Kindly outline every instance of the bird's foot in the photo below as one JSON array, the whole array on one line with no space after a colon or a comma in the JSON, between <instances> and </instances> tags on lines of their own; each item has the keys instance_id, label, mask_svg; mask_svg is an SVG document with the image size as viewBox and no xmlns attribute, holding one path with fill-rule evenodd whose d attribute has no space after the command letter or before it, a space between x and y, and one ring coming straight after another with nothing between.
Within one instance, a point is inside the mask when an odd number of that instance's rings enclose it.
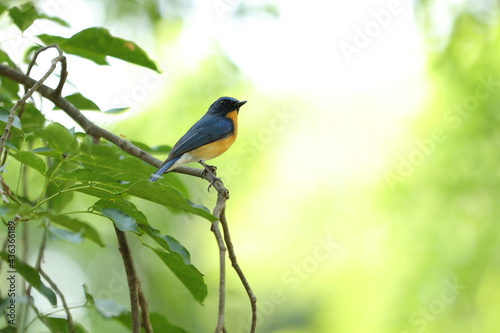
<instances>
[{"instance_id":1,"label":"bird's foot","mask_svg":"<svg viewBox=\"0 0 500 333\"><path fill-rule=\"evenodd\" d=\"M210 190L210 188L214 186L215 182L220 181L222 184L222 182L221 178L217 177L216 174L217 167L215 166L209 165L204 162L200 160L199 163L204 167L203 174L205 177L208 173L209 174L212 176L212 179L207 189L209 192Z\"/></svg>"},{"instance_id":2,"label":"bird's foot","mask_svg":"<svg viewBox=\"0 0 500 333\"><path fill-rule=\"evenodd\" d=\"M200 160L199 162L204 168L204 174L208 173L207 172L212 174L215 178L216 174L217 166L209 165L204 162Z\"/></svg>"},{"instance_id":3,"label":"bird's foot","mask_svg":"<svg viewBox=\"0 0 500 333\"><path fill-rule=\"evenodd\" d=\"M215 182L219 181L219 182L223 183L222 182L221 178L217 177L213 177L213 178L209 185L207 189L208 192L210 192L210 188L214 186Z\"/></svg>"}]
</instances>

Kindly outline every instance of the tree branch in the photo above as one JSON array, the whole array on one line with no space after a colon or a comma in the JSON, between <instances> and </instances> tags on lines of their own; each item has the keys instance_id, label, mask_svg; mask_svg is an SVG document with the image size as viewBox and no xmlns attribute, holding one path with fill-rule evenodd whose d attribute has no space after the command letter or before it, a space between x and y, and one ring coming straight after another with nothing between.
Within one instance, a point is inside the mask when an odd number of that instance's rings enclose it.
<instances>
[{"instance_id":1,"label":"tree branch","mask_svg":"<svg viewBox=\"0 0 500 333\"><path fill-rule=\"evenodd\" d=\"M79 124L86 133L97 139L102 137L118 146L122 150L156 167L160 167L163 162L124 139L96 125L89 120L71 103L59 95L57 95L55 90L45 85L41 84L37 89L40 94L47 99L63 110L74 120ZM204 179L213 184L214 188L218 191L228 192L221 182L214 178L212 174L204 173L202 169L182 166L171 171L181 173ZM8 78L14 81L32 88L38 82L16 69L0 63L0 75Z\"/></svg>"},{"instance_id":2,"label":"tree branch","mask_svg":"<svg viewBox=\"0 0 500 333\"><path fill-rule=\"evenodd\" d=\"M229 193L223 183L210 172L196 168L181 166L171 171L181 173L207 180L218 192L218 198L213 213L220 221L224 229L224 241L222 238L218 221L212 223L211 228L215 235L219 246L221 268L218 322L216 332L226 332L224 325L225 279L225 256L226 248L223 244L225 240L231 261L249 296L252 308L252 324L251 333L255 332L256 320L256 299L241 269L238 265L230 237L226 218L224 213ZM62 77L56 90L41 84L36 89L41 95L63 110L82 127L85 132L93 137L96 142L103 138L116 145L124 151L156 167L160 167L163 162L137 147L128 141L96 125L86 118L75 106L60 95L63 83ZM18 70L0 63L0 75L24 85L33 88L37 82ZM139 316L138 303L142 308L143 312L148 307L143 294L141 288L137 286L137 279L132 276L129 285L131 289L131 303L134 303L133 318ZM115 229L120 242L125 238L124 246L128 247L125 236L121 231ZM135 271L129 249L129 254L124 253L130 258L131 267ZM135 318L135 324L139 319Z\"/></svg>"},{"instance_id":3,"label":"tree branch","mask_svg":"<svg viewBox=\"0 0 500 333\"><path fill-rule=\"evenodd\" d=\"M219 249L220 272L219 283L219 299L218 314L217 325L214 333L219 333L223 331L225 322L225 294L226 272L226 266L225 261L226 249L222 235L219 228L219 221L217 220L213 222L212 221L211 230L214 234L216 238Z\"/></svg>"},{"instance_id":4,"label":"tree branch","mask_svg":"<svg viewBox=\"0 0 500 333\"><path fill-rule=\"evenodd\" d=\"M138 289L139 299L139 303L141 308L142 318L142 325L145 329L147 333L153 333L153 329L150 321L149 314L149 305L146 297L142 289L141 283L140 285L139 283Z\"/></svg>"},{"instance_id":5,"label":"tree branch","mask_svg":"<svg viewBox=\"0 0 500 333\"><path fill-rule=\"evenodd\" d=\"M34 92L42 86L44 81L50 76L55 69L58 62L65 61L64 56L60 55L53 59L51 67L48 70L42 77L40 80L31 82L30 89L26 92L22 98L17 101L15 105L11 108L7 122L4 131L0 140L0 156L2 156L6 142L10 136L10 131L15 118L16 111L25 103L27 99L31 97ZM0 173L0 179L1 193L2 199L5 203L9 203L7 197L10 196L10 190L7 184L4 182L2 173ZM7 67L7 66L0 64L0 66ZM22 72L18 71L20 74L24 75Z\"/></svg>"},{"instance_id":6,"label":"tree branch","mask_svg":"<svg viewBox=\"0 0 500 333\"><path fill-rule=\"evenodd\" d=\"M220 218L221 224L223 228L225 241L228 251L229 257L231 261L232 265L239 277L246 291L249 298L251 304L252 314L252 320L251 324L250 333L254 333L256 329L257 317L257 299L250 286L248 281L245 276L240 266L239 266L230 235L228 223L225 214L225 208L221 213Z\"/></svg>"},{"instance_id":7,"label":"tree branch","mask_svg":"<svg viewBox=\"0 0 500 333\"><path fill-rule=\"evenodd\" d=\"M140 311L139 290L139 280L135 270L131 253L126 237L125 232L120 230L113 224L116 235L118 240L119 248L124 264L129 288L130 300L131 305L132 327L132 333L140 333L141 327L141 315Z\"/></svg>"}]
</instances>

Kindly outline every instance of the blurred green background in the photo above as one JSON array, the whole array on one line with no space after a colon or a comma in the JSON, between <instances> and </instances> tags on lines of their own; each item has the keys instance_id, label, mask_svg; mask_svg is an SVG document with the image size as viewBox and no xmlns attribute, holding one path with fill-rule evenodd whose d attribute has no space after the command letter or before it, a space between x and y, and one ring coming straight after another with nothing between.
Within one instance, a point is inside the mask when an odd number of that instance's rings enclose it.
<instances>
[{"instance_id":1,"label":"blurred green background","mask_svg":"<svg viewBox=\"0 0 500 333\"><path fill-rule=\"evenodd\" d=\"M500 186L499 149L500 64L499 1L404 1L309 2L213 0L209 1L101 1L83 0L68 2L46 0L38 3L48 14L62 17L73 25L66 32L50 24L29 28L23 38L42 32L65 35L93 25L105 26L115 35L134 40L148 51L162 69L162 75L115 60L110 67L98 67L84 60L69 57L69 79L74 88L104 108L130 106L132 110L117 116L87 116L117 134L152 145L172 145L196 121L216 98L226 95L250 101L240 111L239 139L225 155L213 161L231 194L227 214L240 262L259 300L258 332L295 333L342 332L497 332L500 325L500 235L498 231ZM153 310L166 314L170 321L192 332L212 332L216 319L218 275L218 251L207 221L136 200L136 205L145 211L151 224L176 238L190 250L193 263L204 273L210 293L203 307L196 303L170 272L147 250L135 245L137 265ZM128 304L126 281L116 244L104 250L90 243L78 246L52 241L45 256L46 270L67 294L71 305L82 301L81 286L86 281L95 296ZM236 274L228 269L227 326L230 332L248 332L249 302ZM191 200L212 208L217 195L207 192L205 182L182 175L168 174L167 179L181 179ZM75 311L75 316L93 332L121 332L119 325ZM100 220L94 224L112 238L112 230ZM53 119L71 124L59 113Z\"/></svg>"}]
</instances>

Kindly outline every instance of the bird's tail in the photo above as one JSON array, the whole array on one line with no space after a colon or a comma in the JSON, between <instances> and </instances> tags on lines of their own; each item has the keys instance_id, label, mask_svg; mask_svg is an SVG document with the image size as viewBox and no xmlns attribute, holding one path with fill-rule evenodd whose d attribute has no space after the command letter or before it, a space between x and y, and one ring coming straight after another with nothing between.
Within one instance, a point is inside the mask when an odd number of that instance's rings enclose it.
<instances>
[{"instance_id":1,"label":"bird's tail","mask_svg":"<svg viewBox=\"0 0 500 333\"><path fill-rule=\"evenodd\" d=\"M160 179L162 175L168 171L174 164L178 159L179 158L175 158L163 164L149 179L150 181L155 182L159 179Z\"/></svg>"}]
</instances>

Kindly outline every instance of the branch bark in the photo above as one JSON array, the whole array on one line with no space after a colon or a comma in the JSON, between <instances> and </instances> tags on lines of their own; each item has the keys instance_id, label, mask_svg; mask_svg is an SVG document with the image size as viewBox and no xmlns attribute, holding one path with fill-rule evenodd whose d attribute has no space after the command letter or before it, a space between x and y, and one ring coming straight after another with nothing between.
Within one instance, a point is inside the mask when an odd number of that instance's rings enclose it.
<instances>
[{"instance_id":1,"label":"branch bark","mask_svg":"<svg viewBox=\"0 0 500 333\"><path fill-rule=\"evenodd\" d=\"M257 299L251 288L249 283L242 270L238 263L230 235L228 223L225 214L225 208L221 213L220 217L220 221L223 228L224 234L225 243L227 247L230 260L231 260L232 265L240 279L246 291L250 301L251 305L252 320L251 322L250 333L254 333L256 329L257 319Z\"/></svg>"},{"instance_id":2,"label":"branch bark","mask_svg":"<svg viewBox=\"0 0 500 333\"><path fill-rule=\"evenodd\" d=\"M85 117L74 105L61 96L53 89L45 85L41 84L36 90L44 97L49 100L69 115L74 121L78 123L85 132L97 139L103 138L113 143L126 152L156 167L160 167L163 161L156 158L124 139L96 125ZM201 169L183 166L171 171L174 172L185 174L204 179L213 184L214 188L219 192L229 193L221 182L214 178L212 174L205 173ZM38 82L16 69L0 63L0 75L8 78L28 87L32 87Z\"/></svg>"},{"instance_id":3,"label":"branch bark","mask_svg":"<svg viewBox=\"0 0 500 333\"><path fill-rule=\"evenodd\" d=\"M24 105L27 99L31 97L34 92L42 86L44 81L52 74L56 67L59 62L65 62L65 58L60 51L60 55L52 60L52 65L42 77L40 80L31 82L30 88L24 95L21 99L19 99L11 109L9 115L4 131L0 140L0 157L3 154L6 141L10 138L10 131L15 118L16 113L19 108ZM10 189L6 183L4 182L2 173L0 173L0 184L1 188L0 190L3 202L8 203L8 198L10 195ZM9 67L0 64L1 66L9 68ZM22 72L18 71L18 72L24 76Z\"/></svg>"},{"instance_id":4,"label":"branch bark","mask_svg":"<svg viewBox=\"0 0 500 333\"><path fill-rule=\"evenodd\" d=\"M142 320L142 325L145 329L146 333L153 333L153 330L152 325L150 321L149 314L149 305L146 297L142 289L142 287L140 283L138 287L139 299L139 303L141 308Z\"/></svg>"},{"instance_id":5,"label":"branch bark","mask_svg":"<svg viewBox=\"0 0 500 333\"><path fill-rule=\"evenodd\" d=\"M125 268L129 290L131 307L132 325L132 333L140 333L141 327L141 318L139 296L139 280L133 263L133 259L131 253L126 237L125 233L114 226L114 229L118 240L119 248L120 253L121 253Z\"/></svg>"}]
</instances>

